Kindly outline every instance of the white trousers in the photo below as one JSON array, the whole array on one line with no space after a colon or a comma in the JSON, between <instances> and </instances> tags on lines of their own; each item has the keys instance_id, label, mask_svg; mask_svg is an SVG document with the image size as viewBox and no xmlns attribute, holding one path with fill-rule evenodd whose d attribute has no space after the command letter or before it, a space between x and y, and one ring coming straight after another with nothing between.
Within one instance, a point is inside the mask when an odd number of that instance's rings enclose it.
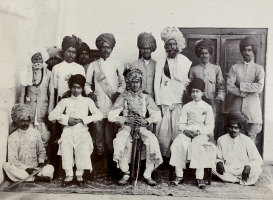
<instances>
[{"instance_id":1,"label":"white trousers","mask_svg":"<svg viewBox=\"0 0 273 200\"><path fill-rule=\"evenodd\" d=\"M203 179L204 177L204 168L197 168L196 171L195 176L196 174L196 179ZM178 167L175 167L176 176L181 177L183 177L183 169Z\"/></svg>"},{"instance_id":2,"label":"white trousers","mask_svg":"<svg viewBox=\"0 0 273 200\"><path fill-rule=\"evenodd\" d=\"M16 166L12 165L8 162L7 162L3 164L3 168L9 178L13 181L19 181L24 179L30 175L25 171L25 170L17 168ZM47 165L36 175L39 176L43 176L50 177L52 180L53 176L54 168L52 165ZM34 181L35 177L33 177L27 180L28 181ZM37 167L36 169L38 169Z\"/></svg>"}]
</instances>

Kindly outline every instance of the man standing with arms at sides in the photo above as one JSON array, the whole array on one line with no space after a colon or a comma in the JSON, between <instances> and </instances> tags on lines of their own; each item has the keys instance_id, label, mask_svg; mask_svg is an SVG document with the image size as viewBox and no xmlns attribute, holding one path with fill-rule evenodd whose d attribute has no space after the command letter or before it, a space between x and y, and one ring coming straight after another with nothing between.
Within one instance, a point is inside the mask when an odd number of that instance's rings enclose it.
<instances>
[{"instance_id":1,"label":"man standing with arms at sides","mask_svg":"<svg viewBox=\"0 0 273 200\"><path fill-rule=\"evenodd\" d=\"M139 49L139 59L131 64L133 70L134 69L138 69L142 71L143 73L143 81L142 85L144 90L149 93L152 97L154 100L154 81L155 71L156 61L154 61L151 57L151 53L155 51L157 47L156 45L156 41L153 35L152 35L148 33L144 32L140 34L139 33L137 41L137 45Z\"/></svg>"},{"instance_id":2,"label":"man standing with arms at sides","mask_svg":"<svg viewBox=\"0 0 273 200\"><path fill-rule=\"evenodd\" d=\"M125 83L123 75L123 66L110 57L112 51L115 46L116 42L113 34L109 33L103 33L97 37L96 41L96 45L100 52L100 59L97 60L91 63L87 71L86 78L85 93L93 100L100 111L103 115L103 120L95 123L94 125L95 139L95 151L98 156L104 155L108 155L108 161L112 162L113 158L113 140L117 132L116 124L108 121L108 114L112 107L115 101L120 94L124 92L125 88ZM93 87L92 82L93 76L94 78L95 89L93 92L91 88Z\"/></svg>"},{"instance_id":3,"label":"man standing with arms at sides","mask_svg":"<svg viewBox=\"0 0 273 200\"><path fill-rule=\"evenodd\" d=\"M254 144L256 144L256 137L258 133L262 130L262 115L261 104L259 94L262 92L264 84L264 67L253 62L256 54L258 50L258 42L255 36L248 36L241 40L239 47L240 47L240 51L245 62L241 64L236 64L231 67L227 79L227 91L233 95L233 99L232 104L230 110L235 110L240 111L246 116L247 120L245 129L247 132L249 137L253 140Z\"/></svg>"},{"instance_id":4,"label":"man standing with arms at sides","mask_svg":"<svg viewBox=\"0 0 273 200\"><path fill-rule=\"evenodd\" d=\"M90 53L90 49L88 45L85 43L83 41L79 49L78 58L78 63L83 66L83 67L85 71L86 74L88 69L90 62L89 64Z\"/></svg>"},{"instance_id":5,"label":"man standing with arms at sides","mask_svg":"<svg viewBox=\"0 0 273 200\"><path fill-rule=\"evenodd\" d=\"M166 57L158 61L156 65L155 79L154 83L155 99L156 103L161 109L163 117L161 122L157 126L156 134L158 138L160 144L161 152L163 157L170 157L170 146L172 142L178 134L178 122L179 116L181 112L182 106L182 99L184 91L188 82L188 75L189 69L191 65L191 61L186 57L181 54L182 49L186 47L186 43L184 38L182 34L177 27L167 27L161 32L161 37L165 44Z\"/></svg>"}]
</instances>

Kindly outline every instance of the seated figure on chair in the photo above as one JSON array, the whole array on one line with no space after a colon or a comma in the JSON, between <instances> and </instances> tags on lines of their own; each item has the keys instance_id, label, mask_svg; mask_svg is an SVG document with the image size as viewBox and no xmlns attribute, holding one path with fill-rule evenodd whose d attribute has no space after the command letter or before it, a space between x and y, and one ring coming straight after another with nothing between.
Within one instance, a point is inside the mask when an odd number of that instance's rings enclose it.
<instances>
[{"instance_id":1,"label":"seated figure on chair","mask_svg":"<svg viewBox=\"0 0 273 200\"><path fill-rule=\"evenodd\" d=\"M142 79L143 75L141 70L137 69L134 69L127 73L125 78L128 85L128 89L124 93L119 96L114 105L109 113L108 117L109 121L118 123L118 124L122 125L113 142L114 150L114 154L113 159L124 174L122 179L119 181L119 185L126 185L129 181L130 176L129 173L129 163L131 162L132 150L132 136L130 135L132 127L140 126L139 131L139 135L143 141L143 142L146 147L146 167L144 174L145 181L148 185L155 186L156 182L151 178L151 173L163 162L160 150L158 141L155 135L146 128L148 126L153 123L158 123L161 119L161 114L159 109L150 95L143 93L142 84ZM147 111L149 112L149 117L145 118ZM122 112L124 116L118 116Z\"/></svg>"},{"instance_id":2,"label":"seated figure on chair","mask_svg":"<svg viewBox=\"0 0 273 200\"><path fill-rule=\"evenodd\" d=\"M203 93L205 88L205 84L202 79L196 78L190 83L188 87L189 91L193 100L183 106L181 115L179 119L179 134L174 140L171 146L171 152L170 165L175 167L176 177L172 184L177 185L183 181L183 169L186 169L186 164L189 160L190 164L190 168L196 169L196 177L197 185L200 189L204 189L206 186L203 179L204 175L204 168L211 168L216 164L214 164L216 157L216 148L214 144L208 142L208 135L213 133L214 127L214 120L212 108L211 106L202 100Z\"/></svg>"},{"instance_id":3,"label":"seated figure on chair","mask_svg":"<svg viewBox=\"0 0 273 200\"><path fill-rule=\"evenodd\" d=\"M49 115L49 120L52 121L57 120L64 125L63 131L61 137L58 142L59 144L59 148L58 155L62 155L62 166L66 173L66 177L63 183L63 186L68 186L72 182L73 178L73 167L75 162L77 168L76 173L78 186L83 184L83 180L82 176L85 168L92 171L92 167L90 155L92 154L93 150L93 145L91 137L88 131L88 124L95 121L101 120L103 116L102 115L95 105L92 99L82 96L82 93L86 80L84 76L80 74L76 74L71 76L68 82L71 93L71 97L63 99L59 102L55 108ZM88 116L88 111L91 111L92 116Z\"/></svg>"},{"instance_id":4,"label":"seated figure on chair","mask_svg":"<svg viewBox=\"0 0 273 200\"><path fill-rule=\"evenodd\" d=\"M3 164L3 168L9 178L13 181L20 181L26 178L42 167L42 169L37 175L33 176L25 181L40 181L47 182L51 180L53 176L54 168L52 165L47 165L45 161L46 157L46 151L43 144L40 132L29 125L33 119L32 109L29 105L23 104L18 104L13 107L11 114L11 118L18 128L18 129L11 134L8 138L8 162Z\"/></svg>"},{"instance_id":5,"label":"seated figure on chair","mask_svg":"<svg viewBox=\"0 0 273 200\"><path fill-rule=\"evenodd\" d=\"M242 133L245 124L247 120L241 112L235 111L231 111L228 116L228 133L218 138L217 145L217 153L216 168L213 169L213 174L217 175L221 180L225 182L238 183L242 185L254 185L257 181L262 171L261 165L264 163L255 145L250 138L243 134Z\"/></svg>"}]
</instances>

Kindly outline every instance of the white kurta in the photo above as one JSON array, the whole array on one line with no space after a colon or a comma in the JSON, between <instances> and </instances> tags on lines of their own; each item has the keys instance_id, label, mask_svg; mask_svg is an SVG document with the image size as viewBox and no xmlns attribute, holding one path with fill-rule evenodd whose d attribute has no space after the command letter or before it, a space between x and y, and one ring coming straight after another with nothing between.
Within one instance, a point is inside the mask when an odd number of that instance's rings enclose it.
<instances>
[{"instance_id":1,"label":"white kurta","mask_svg":"<svg viewBox=\"0 0 273 200\"><path fill-rule=\"evenodd\" d=\"M190 168L210 168L214 167L215 163L216 155L216 148L213 144L208 142L208 135L213 134L214 124L214 119L213 114L212 107L204 101L200 100L199 102L192 101L183 106L181 116L179 120L179 129L180 133L175 139L171 147L171 152L170 165L174 166L178 168L186 168L186 164L187 160L190 160ZM184 130L200 130L200 135L192 139L183 134Z\"/></svg>"},{"instance_id":2,"label":"white kurta","mask_svg":"<svg viewBox=\"0 0 273 200\"><path fill-rule=\"evenodd\" d=\"M118 123L122 126L113 142L114 146L114 153L113 160L117 162L118 166L123 172L127 172L129 169L129 165L127 164L131 162L132 147L131 136L130 134L131 127L124 125L128 115L132 115L131 111L137 112L140 116L145 117L147 110L148 110L150 116L145 119L149 124L155 123L161 121L161 115L159 109L154 102L151 96L140 92L136 94L130 91L126 91L126 92L119 96L114 105L112 109L109 113L108 119L109 121ZM146 169L144 173L144 178L151 178L151 172L156 168L163 162L159 147L158 141L154 134L146 129L145 127L140 127L139 131L142 139L146 148ZM118 115L123 111L123 117Z\"/></svg>"},{"instance_id":3,"label":"white kurta","mask_svg":"<svg viewBox=\"0 0 273 200\"><path fill-rule=\"evenodd\" d=\"M86 75L86 79L85 92L87 95L91 92L93 92L91 88L93 76L95 75L95 71L94 66L98 63L100 63L101 67L102 70L109 84L114 92L124 93L126 87L123 75L123 67L120 63L116 61L111 58L109 58L105 60L101 58L100 59L93 62L89 65ZM111 99L106 95L96 78L94 77L95 90L94 92L97 96L96 106L97 106L100 111L103 115L103 118L107 118L108 114L111 109L113 104L112 103Z\"/></svg>"},{"instance_id":4,"label":"white kurta","mask_svg":"<svg viewBox=\"0 0 273 200\"><path fill-rule=\"evenodd\" d=\"M53 67L52 71L54 86L55 90L56 88L58 92L58 97L62 97L63 94L69 90L70 90L68 86L68 81L71 76L71 75L80 74L84 76L85 78L85 72L83 66L80 65L74 62L70 63L63 61L63 62L58 64Z\"/></svg>"},{"instance_id":5,"label":"white kurta","mask_svg":"<svg viewBox=\"0 0 273 200\"><path fill-rule=\"evenodd\" d=\"M102 119L102 115L95 105L93 101L89 98L80 96L76 97L72 95L70 98L62 99L55 108L49 115L49 121L58 120L61 124L65 125L63 132L59 141L60 146L58 154L62 156L62 165L64 170L70 173L66 176L73 176L73 170L72 172L73 162L73 148L75 153L75 162L78 170L88 169L92 170L90 155L92 154L93 150L93 146L92 141L88 128L87 124L92 122L97 121ZM78 118L82 118L83 124L79 123L73 126L69 126L68 123L69 117ZM93 116L88 116L89 109L92 115ZM65 111L65 114L62 113Z\"/></svg>"},{"instance_id":6,"label":"white kurta","mask_svg":"<svg viewBox=\"0 0 273 200\"><path fill-rule=\"evenodd\" d=\"M255 184L259 177L262 171L261 165L264 163L255 145L250 138L243 134L239 134L236 138L231 138L229 134L226 134L218 138L217 145L217 158L216 163L221 162L224 164L225 172L223 175L218 174L214 168L214 173L218 176L225 181L232 182L239 182L243 185L250 185ZM241 176L245 165L250 165L251 169L248 181L243 183Z\"/></svg>"}]
</instances>

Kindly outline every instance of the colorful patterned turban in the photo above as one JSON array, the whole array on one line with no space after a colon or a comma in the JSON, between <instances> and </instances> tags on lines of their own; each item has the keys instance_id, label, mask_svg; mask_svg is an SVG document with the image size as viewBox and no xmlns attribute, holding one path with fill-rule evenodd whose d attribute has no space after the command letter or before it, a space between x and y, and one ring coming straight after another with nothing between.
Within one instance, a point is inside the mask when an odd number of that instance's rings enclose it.
<instances>
[{"instance_id":1,"label":"colorful patterned turban","mask_svg":"<svg viewBox=\"0 0 273 200\"><path fill-rule=\"evenodd\" d=\"M145 47L145 46L149 46L150 47L152 52L154 52L156 49L157 48L156 41L153 35L152 35L148 33L144 32L138 35L137 44L138 48L141 49Z\"/></svg>"},{"instance_id":2,"label":"colorful patterned turban","mask_svg":"<svg viewBox=\"0 0 273 200\"><path fill-rule=\"evenodd\" d=\"M104 43L105 42L109 44L109 45L112 49L114 48L116 43L114 35L110 33L104 33L100 35L99 35L96 40L96 46L99 50L101 48Z\"/></svg>"},{"instance_id":3,"label":"colorful patterned turban","mask_svg":"<svg viewBox=\"0 0 273 200\"><path fill-rule=\"evenodd\" d=\"M142 80L143 74L143 72L141 70L137 69L132 69L128 71L126 71L125 79L126 83L129 83L133 80L139 78Z\"/></svg>"},{"instance_id":4,"label":"colorful patterned turban","mask_svg":"<svg viewBox=\"0 0 273 200\"><path fill-rule=\"evenodd\" d=\"M84 76L80 74L75 74L77 75L72 75L69 80L68 83L70 89L72 88L74 83L75 83L81 86L83 90L86 82L86 80Z\"/></svg>"},{"instance_id":5,"label":"colorful patterned turban","mask_svg":"<svg viewBox=\"0 0 273 200\"><path fill-rule=\"evenodd\" d=\"M164 42L166 44L170 39L174 39L176 41L179 48L179 52L183 52L182 51L186 46L186 42L181 31L176 27L166 27L161 33L161 38Z\"/></svg>"},{"instance_id":6,"label":"colorful patterned turban","mask_svg":"<svg viewBox=\"0 0 273 200\"><path fill-rule=\"evenodd\" d=\"M63 39L62 44L62 50L65 52L68 48L73 47L77 49L75 50L78 50L82 42L80 38L78 38L74 35L71 36L73 37L67 36L66 35Z\"/></svg>"},{"instance_id":7,"label":"colorful patterned turban","mask_svg":"<svg viewBox=\"0 0 273 200\"><path fill-rule=\"evenodd\" d=\"M213 50L213 44L211 40L209 39L203 39L199 41L197 41L195 48L195 53L198 58L199 58L201 53L202 49L207 49L212 56Z\"/></svg>"},{"instance_id":8,"label":"colorful patterned turban","mask_svg":"<svg viewBox=\"0 0 273 200\"><path fill-rule=\"evenodd\" d=\"M251 46L255 46L257 47L259 46L257 38L254 36L246 36L246 37L242 39L239 45L241 53L243 51L245 47Z\"/></svg>"},{"instance_id":9,"label":"colorful patterned turban","mask_svg":"<svg viewBox=\"0 0 273 200\"><path fill-rule=\"evenodd\" d=\"M228 117L228 125L231 125L241 123L246 123L247 121L247 120L244 115L241 112L233 110L229 112Z\"/></svg>"},{"instance_id":10,"label":"colorful patterned turban","mask_svg":"<svg viewBox=\"0 0 273 200\"><path fill-rule=\"evenodd\" d=\"M33 120L33 115L32 110L30 106L26 104L15 104L12 109L11 113L11 117L13 122L17 122L21 120L29 117L32 122Z\"/></svg>"}]
</instances>

